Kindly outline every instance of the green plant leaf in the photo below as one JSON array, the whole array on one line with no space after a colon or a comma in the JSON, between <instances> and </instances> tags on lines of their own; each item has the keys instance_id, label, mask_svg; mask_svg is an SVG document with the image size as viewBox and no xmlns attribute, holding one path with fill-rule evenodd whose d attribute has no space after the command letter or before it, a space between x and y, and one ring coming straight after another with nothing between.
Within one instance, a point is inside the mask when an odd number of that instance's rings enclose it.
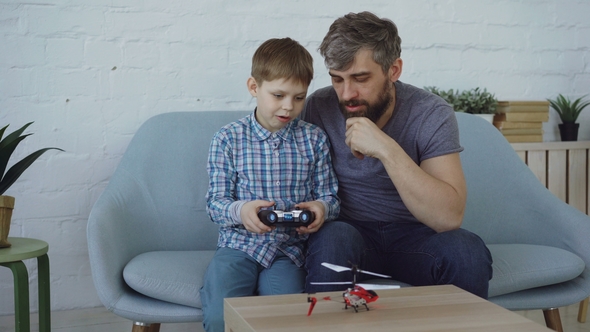
<instances>
[{"instance_id":1,"label":"green plant leaf","mask_svg":"<svg viewBox=\"0 0 590 332\"><path fill-rule=\"evenodd\" d=\"M9 142L20 136L28 126L29 126L34 122L29 122L19 129L10 134L4 139L1 141L0 142L0 149L6 144L8 144L4 142ZM7 125L4 129L6 129Z\"/></svg>"},{"instance_id":2,"label":"green plant leaf","mask_svg":"<svg viewBox=\"0 0 590 332\"><path fill-rule=\"evenodd\" d=\"M49 150L54 149L64 151L64 150L57 148L45 148L34 152L29 155L11 167L6 173L0 182L0 195L2 195L22 174L34 161L44 153Z\"/></svg>"},{"instance_id":3,"label":"green plant leaf","mask_svg":"<svg viewBox=\"0 0 590 332\"><path fill-rule=\"evenodd\" d=\"M584 101L585 95L579 98L572 102L569 98L566 97L561 94L559 94L555 100L547 99L549 102L551 107L559 114L560 118L563 123L570 122L575 123L577 120L582 110L590 104L590 102Z\"/></svg>"},{"instance_id":4,"label":"green plant leaf","mask_svg":"<svg viewBox=\"0 0 590 332\"><path fill-rule=\"evenodd\" d=\"M1 141L5 131L8 127L10 125L6 125L6 126L0 129L0 141Z\"/></svg>"},{"instance_id":5,"label":"green plant leaf","mask_svg":"<svg viewBox=\"0 0 590 332\"><path fill-rule=\"evenodd\" d=\"M15 137L13 138L9 136L5 138L6 139L1 142L5 143L0 146L0 180L2 179L10 158L12 154L20 142L24 139L31 134L27 134L27 135Z\"/></svg>"},{"instance_id":6,"label":"green plant leaf","mask_svg":"<svg viewBox=\"0 0 590 332\"><path fill-rule=\"evenodd\" d=\"M25 138L31 134L21 136L25 129L34 122L29 122L19 129L5 137L4 139L0 141L0 181L3 176L7 166L9 159L19 143ZM1 129L1 133L3 134L9 125L7 125Z\"/></svg>"}]
</instances>

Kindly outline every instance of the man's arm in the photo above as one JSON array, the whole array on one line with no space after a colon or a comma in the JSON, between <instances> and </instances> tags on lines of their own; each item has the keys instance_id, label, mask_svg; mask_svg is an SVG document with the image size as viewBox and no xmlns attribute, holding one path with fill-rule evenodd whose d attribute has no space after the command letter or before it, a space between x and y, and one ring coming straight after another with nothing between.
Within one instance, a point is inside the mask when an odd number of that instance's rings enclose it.
<instances>
[{"instance_id":1,"label":"man's arm","mask_svg":"<svg viewBox=\"0 0 590 332\"><path fill-rule=\"evenodd\" d=\"M436 231L440 232L460 228L465 210L466 196L466 186L460 162L459 153L454 153L437 157L423 161L419 168L408 156L408 160L418 169L408 171L406 175L400 170L405 167L397 163L387 162L386 169L399 192L402 199L410 212L419 220ZM392 158L398 159L399 155Z\"/></svg>"},{"instance_id":2,"label":"man's arm","mask_svg":"<svg viewBox=\"0 0 590 332\"><path fill-rule=\"evenodd\" d=\"M372 122L365 118L349 118L347 122L346 143L351 148L351 152L360 158L367 156L379 159L383 164L390 178L396 187L404 203L408 209L417 219L438 232L459 228L463 218L466 200L466 186L458 152L433 158L423 161L421 165L417 165L406 153L397 142L383 132Z\"/></svg>"}]
</instances>

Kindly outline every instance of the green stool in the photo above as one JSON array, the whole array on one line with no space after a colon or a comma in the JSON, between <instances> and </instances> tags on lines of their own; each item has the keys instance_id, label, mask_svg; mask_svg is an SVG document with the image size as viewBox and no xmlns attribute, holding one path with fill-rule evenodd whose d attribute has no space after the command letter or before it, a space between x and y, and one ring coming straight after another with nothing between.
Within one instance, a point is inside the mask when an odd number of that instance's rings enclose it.
<instances>
[{"instance_id":1,"label":"green stool","mask_svg":"<svg viewBox=\"0 0 590 332\"><path fill-rule=\"evenodd\" d=\"M14 276L15 328L15 332L30 332L29 294L28 273L25 264L21 261L37 257L38 269L39 314L39 332L50 332L51 328L50 305L49 259L47 255L48 249L48 244L44 241L28 238L18 238L14 237L8 239L12 246L8 248L4 248L0 249L0 265L10 268Z\"/></svg>"}]
</instances>

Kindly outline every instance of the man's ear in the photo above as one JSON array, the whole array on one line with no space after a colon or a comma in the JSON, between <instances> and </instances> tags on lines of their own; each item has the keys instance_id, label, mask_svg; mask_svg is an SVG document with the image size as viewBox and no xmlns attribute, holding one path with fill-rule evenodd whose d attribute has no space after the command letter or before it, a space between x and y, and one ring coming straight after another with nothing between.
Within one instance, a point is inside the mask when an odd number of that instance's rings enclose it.
<instances>
[{"instance_id":1,"label":"man's ear","mask_svg":"<svg viewBox=\"0 0 590 332\"><path fill-rule=\"evenodd\" d=\"M253 77L249 77L247 81L247 86L248 90L253 97L257 97L257 93L258 85L256 81Z\"/></svg>"},{"instance_id":2,"label":"man's ear","mask_svg":"<svg viewBox=\"0 0 590 332\"><path fill-rule=\"evenodd\" d=\"M391 82L395 82L398 80L402 73L403 62L401 58L397 58L393 63L390 68L388 74L389 78Z\"/></svg>"}]
</instances>

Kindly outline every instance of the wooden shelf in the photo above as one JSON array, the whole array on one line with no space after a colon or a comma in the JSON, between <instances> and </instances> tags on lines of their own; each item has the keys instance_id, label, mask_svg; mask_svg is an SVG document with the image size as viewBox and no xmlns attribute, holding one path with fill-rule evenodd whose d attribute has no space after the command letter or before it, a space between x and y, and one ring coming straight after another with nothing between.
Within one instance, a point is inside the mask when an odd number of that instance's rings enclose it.
<instances>
[{"instance_id":1,"label":"wooden shelf","mask_svg":"<svg viewBox=\"0 0 590 332\"><path fill-rule=\"evenodd\" d=\"M590 170L589 166L590 150L590 141L575 141L573 142L549 142L527 143L512 143L511 145L515 150L519 156L528 166L536 176L552 193L565 202L577 208L584 213L590 214L590 196L589 192L590 186Z\"/></svg>"},{"instance_id":2,"label":"wooden shelf","mask_svg":"<svg viewBox=\"0 0 590 332\"><path fill-rule=\"evenodd\" d=\"M511 143L511 146L517 151L526 151L549 150L588 149L590 148L590 141L582 141L564 142L558 141L560 142L539 142L517 143Z\"/></svg>"}]
</instances>

